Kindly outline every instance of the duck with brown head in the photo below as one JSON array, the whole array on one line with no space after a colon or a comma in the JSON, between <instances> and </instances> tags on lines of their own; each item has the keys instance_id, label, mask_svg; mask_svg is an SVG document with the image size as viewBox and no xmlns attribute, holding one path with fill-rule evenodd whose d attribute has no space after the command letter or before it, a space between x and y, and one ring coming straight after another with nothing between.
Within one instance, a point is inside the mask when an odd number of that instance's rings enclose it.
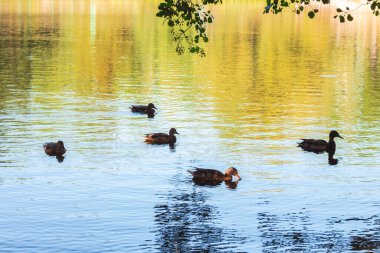
<instances>
[{"instance_id":1,"label":"duck with brown head","mask_svg":"<svg viewBox=\"0 0 380 253\"><path fill-rule=\"evenodd\" d=\"M328 156L333 156L335 153L336 149L336 145L334 139L334 138L338 137L343 139L343 137L341 137L337 131L333 130L332 130L329 135L329 141L314 139L302 139L302 142L298 143L298 147L301 147L303 150L311 152L320 153L326 152L330 155Z\"/></svg>"},{"instance_id":2,"label":"duck with brown head","mask_svg":"<svg viewBox=\"0 0 380 253\"><path fill-rule=\"evenodd\" d=\"M223 181L227 182L231 182L233 178L233 176L237 177L238 180L242 180L236 168L232 167L230 167L223 173L217 170L211 169L198 168L197 167L195 171L192 171L188 170L188 171L193 177L193 181L198 184L205 185L214 185L218 184Z\"/></svg>"},{"instance_id":3,"label":"duck with brown head","mask_svg":"<svg viewBox=\"0 0 380 253\"><path fill-rule=\"evenodd\" d=\"M46 143L43 146L45 153L50 156L57 156L61 157L64 153L65 155L66 150L62 141L59 141L55 143L54 142Z\"/></svg>"}]
</instances>

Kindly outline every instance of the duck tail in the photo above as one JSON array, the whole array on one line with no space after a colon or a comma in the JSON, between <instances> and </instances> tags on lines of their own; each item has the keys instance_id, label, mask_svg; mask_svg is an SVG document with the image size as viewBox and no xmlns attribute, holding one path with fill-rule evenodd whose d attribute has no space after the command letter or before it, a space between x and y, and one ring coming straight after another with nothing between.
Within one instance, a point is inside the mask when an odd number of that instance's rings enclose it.
<instances>
[{"instance_id":1,"label":"duck tail","mask_svg":"<svg viewBox=\"0 0 380 253\"><path fill-rule=\"evenodd\" d=\"M187 170L190 174L194 176L194 172L189 170Z\"/></svg>"}]
</instances>

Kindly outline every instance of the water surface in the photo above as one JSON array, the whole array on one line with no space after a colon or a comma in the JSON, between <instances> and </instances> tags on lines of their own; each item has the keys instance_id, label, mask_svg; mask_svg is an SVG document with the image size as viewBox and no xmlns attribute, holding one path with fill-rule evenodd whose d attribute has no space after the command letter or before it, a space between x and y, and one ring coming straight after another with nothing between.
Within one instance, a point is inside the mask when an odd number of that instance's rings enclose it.
<instances>
[{"instance_id":1,"label":"water surface","mask_svg":"<svg viewBox=\"0 0 380 253\"><path fill-rule=\"evenodd\" d=\"M332 10L325 8L315 20L288 13L278 16L262 15L263 6L252 1L229 1L214 9L216 21L210 28L210 41L206 47L207 58L188 55L177 57L169 32L155 16L158 1L0 1L0 192L0 252L310 252L374 252L380 250L379 185L380 98L379 19L358 11L354 22L339 25L332 17ZM197 166L222 170L230 166L236 167L243 179L234 190L223 184L215 187L202 187L193 184L187 170ZM302 152L296 145L300 138L327 138L330 129L336 129L346 139L337 141L336 165L329 165L327 155ZM143 142L144 133L166 132L174 126L180 134L175 148L148 145ZM43 154L43 142L63 140L68 151L62 163ZM154 119L131 113L128 107L132 104L154 102L159 109Z\"/></svg>"}]
</instances>

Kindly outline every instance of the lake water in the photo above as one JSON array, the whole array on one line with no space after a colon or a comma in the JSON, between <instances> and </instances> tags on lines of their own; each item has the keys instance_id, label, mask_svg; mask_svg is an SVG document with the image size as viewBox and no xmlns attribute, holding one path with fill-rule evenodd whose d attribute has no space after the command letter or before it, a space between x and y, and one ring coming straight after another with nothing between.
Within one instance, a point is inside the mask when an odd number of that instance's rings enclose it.
<instances>
[{"instance_id":1,"label":"lake water","mask_svg":"<svg viewBox=\"0 0 380 253\"><path fill-rule=\"evenodd\" d=\"M380 86L380 19L360 9L351 23L339 24L333 19L334 9L324 8L313 21L288 11L282 15L262 15L263 4L252 1L229 1L213 9L216 20L209 30L210 42L205 46L207 58L190 55L177 56L168 30L155 15L159 1L41 1L3 1L0 7L0 252L269 252L380 252ZM195 166L223 170L231 166L237 167L242 179L234 190L224 184L214 187L196 186L187 171ZM329 165L326 154L306 153L296 146L300 138L327 138L331 129L336 129L345 138L337 140L336 165ZM180 134L175 148L149 145L143 142L144 133L166 132L174 126ZM62 163L43 153L43 142L63 140L68 151ZM131 113L130 104L145 104L152 102L160 109L154 118Z\"/></svg>"}]
</instances>

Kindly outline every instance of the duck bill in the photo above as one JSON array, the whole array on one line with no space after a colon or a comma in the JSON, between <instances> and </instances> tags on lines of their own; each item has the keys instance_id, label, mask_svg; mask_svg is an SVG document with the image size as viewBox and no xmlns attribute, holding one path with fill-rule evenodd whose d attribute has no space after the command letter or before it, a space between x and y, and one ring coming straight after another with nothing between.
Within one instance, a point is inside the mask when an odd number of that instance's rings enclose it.
<instances>
[{"instance_id":1,"label":"duck bill","mask_svg":"<svg viewBox=\"0 0 380 253\"><path fill-rule=\"evenodd\" d=\"M344 139L342 136L338 135L337 137L342 138L340 139Z\"/></svg>"},{"instance_id":2,"label":"duck bill","mask_svg":"<svg viewBox=\"0 0 380 253\"><path fill-rule=\"evenodd\" d=\"M239 179L237 180L242 180L240 176L239 175L239 174L234 175Z\"/></svg>"},{"instance_id":3,"label":"duck bill","mask_svg":"<svg viewBox=\"0 0 380 253\"><path fill-rule=\"evenodd\" d=\"M181 135L177 132L176 130L176 134Z\"/></svg>"},{"instance_id":4,"label":"duck bill","mask_svg":"<svg viewBox=\"0 0 380 253\"><path fill-rule=\"evenodd\" d=\"M154 109L158 109L154 106L153 107Z\"/></svg>"}]
</instances>

